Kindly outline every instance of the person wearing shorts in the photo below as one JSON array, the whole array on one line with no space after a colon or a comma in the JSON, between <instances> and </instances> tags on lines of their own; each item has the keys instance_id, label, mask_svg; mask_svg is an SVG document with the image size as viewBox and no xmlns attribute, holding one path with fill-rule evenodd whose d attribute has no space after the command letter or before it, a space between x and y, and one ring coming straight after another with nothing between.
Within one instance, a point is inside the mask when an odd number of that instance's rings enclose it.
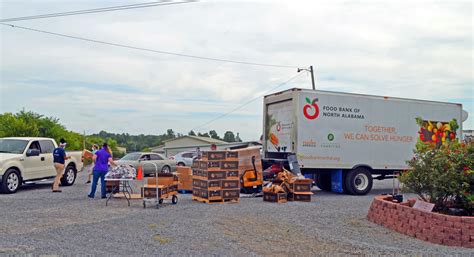
<instances>
[{"instance_id":1,"label":"person wearing shorts","mask_svg":"<svg viewBox=\"0 0 474 257\"><path fill-rule=\"evenodd\" d=\"M65 160L69 159L70 157L66 155L66 153L64 149L66 146L66 141L62 138L61 137L60 143L58 147L54 149L53 154L54 161L53 159L55 170L56 168L56 173L57 173L53 184L52 191L53 192L61 192L63 191L59 190L59 185L64 172L65 164Z\"/></svg>"}]
</instances>

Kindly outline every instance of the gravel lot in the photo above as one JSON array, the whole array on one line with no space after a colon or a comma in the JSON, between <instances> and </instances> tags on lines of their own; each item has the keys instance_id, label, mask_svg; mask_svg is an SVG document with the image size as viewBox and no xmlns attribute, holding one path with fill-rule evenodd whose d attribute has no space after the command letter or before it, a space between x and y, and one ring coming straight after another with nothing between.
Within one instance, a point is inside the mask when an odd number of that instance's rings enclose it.
<instances>
[{"instance_id":1,"label":"gravel lot","mask_svg":"<svg viewBox=\"0 0 474 257\"><path fill-rule=\"evenodd\" d=\"M351 196L320 192L315 189L312 203L302 203L294 202L283 204L265 203L262 198L250 199L241 199L240 204L217 204L209 205L191 201L191 195L180 195L178 205L171 205L167 201L161 209L149 208L143 209L141 201L134 200L129 208L124 200L113 200L107 208L103 199L90 200L86 197L90 186L84 184L85 174L81 173L73 187L63 188L63 193L55 194L50 192L51 182L27 186L14 195L0 195L0 255L11 254L56 255L105 255L126 256L149 255L169 255L184 256L188 255L277 256L287 256L292 255L309 256L322 254L379 255L445 255L474 256L474 250L462 248L441 246L422 241L402 235L367 221L367 212L374 195L391 192L391 180L376 181L371 194L366 196Z\"/></svg>"}]
</instances>

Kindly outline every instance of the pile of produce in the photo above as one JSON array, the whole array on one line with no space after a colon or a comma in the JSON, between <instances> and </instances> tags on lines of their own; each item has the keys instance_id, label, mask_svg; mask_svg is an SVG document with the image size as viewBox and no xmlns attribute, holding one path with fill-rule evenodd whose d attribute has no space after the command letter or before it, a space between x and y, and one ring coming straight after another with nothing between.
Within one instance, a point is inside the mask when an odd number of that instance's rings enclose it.
<instances>
[{"instance_id":1,"label":"pile of produce","mask_svg":"<svg viewBox=\"0 0 474 257\"><path fill-rule=\"evenodd\" d=\"M269 186L263 188L263 192L284 193L288 193L290 188L289 184L294 182L298 179L297 178L294 174L289 171L285 169L283 169L283 171L277 174L277 176L273 183Z\"/></svg>"},{"instance_id":2,"label":"pile of produce","mask_svg":"<svg viewBox=\"0 0 474 257\"><path fill-rule=\"evenodd\" d=\"M132 179L136 177L136 170L132 166L126 165L121 165L111 169L106 175L106 178L109 179Z\"/></svg>"}]
</instances>

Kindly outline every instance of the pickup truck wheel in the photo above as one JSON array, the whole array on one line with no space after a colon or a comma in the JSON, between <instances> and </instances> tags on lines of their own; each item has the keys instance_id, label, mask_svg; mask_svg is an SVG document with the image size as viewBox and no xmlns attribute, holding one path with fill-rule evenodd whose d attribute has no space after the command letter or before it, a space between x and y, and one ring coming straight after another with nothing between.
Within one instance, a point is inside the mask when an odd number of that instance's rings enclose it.
<instances>
[{"instance_id":1,"label":"pickup truck wheel","mask_svg":"<svg viewBox=\"0 0 474 257\"><path fill-rule=\"evenodd\" d=\"M67 166L65 170L64 174L61 180L61 185L64 186L69 186L73 185L76 179L77 173L77 172L74 166Z\"/></svg>"},{"instance_id":2,"label":"pickup truck wheel","mask_svg":"<svg viewBox=\"0 0 474 257\"><path fill-rule=\"evenodd\" d=\"M356 195L363 195L367 194L371 190L373 183L373 179L371 174L370 171L365 168L356 168L358 169L350 170L347 174L345 180L345 188L349 194Z\"/></svg>"},{"instance_id":3,"label":"pickup truck wheel","mask_svg":"<svg viewBox=\"0 0 474 257\"><path fill-rule=\"evenodd\" d=\"M0 190L2 193L11 194L16 192L19 188L21 184L21 178L18 171L14 169L8 169L3 176L1 185L0 186Z\"/></svg>"},{"instance_id":4,"label":"pickup truck wheel","mask_svg":"<svg viewBox=\"0 0 474 257\"><path fill-rule=\"evenodd\" d=\"M331 174L315 174L315 182L317 187L324 191L331 191L332 184L331 179Z\"/></svg>"}]
</instances>

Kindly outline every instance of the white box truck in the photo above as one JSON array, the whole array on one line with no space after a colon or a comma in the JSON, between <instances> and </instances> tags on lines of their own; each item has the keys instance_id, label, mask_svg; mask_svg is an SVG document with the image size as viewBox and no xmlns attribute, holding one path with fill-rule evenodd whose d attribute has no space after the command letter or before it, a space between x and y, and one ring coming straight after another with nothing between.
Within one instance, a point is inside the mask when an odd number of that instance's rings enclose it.
<instances>
[{"instance_id":1,"label":"white box truck","mask_svg":"<svg viewBox=\"0 0 474 257\"><path fill-rule=\"evenodd\" d=\"M302 174L313 174L317 186L323 190L330 190L357 195L367 194L372 188L373 179L393 178L393 173L408 168L406 161L413 157L413 151L418 140L428 141L439 144L447 140L456 140L462 137L462 121L467 120L467 112L463 111L460 104L347 93L300 89L296 88L264 96L264 123L263 142L264 162L285 162L289 155L295 155Z\"/></svg>"}]
</instances>

